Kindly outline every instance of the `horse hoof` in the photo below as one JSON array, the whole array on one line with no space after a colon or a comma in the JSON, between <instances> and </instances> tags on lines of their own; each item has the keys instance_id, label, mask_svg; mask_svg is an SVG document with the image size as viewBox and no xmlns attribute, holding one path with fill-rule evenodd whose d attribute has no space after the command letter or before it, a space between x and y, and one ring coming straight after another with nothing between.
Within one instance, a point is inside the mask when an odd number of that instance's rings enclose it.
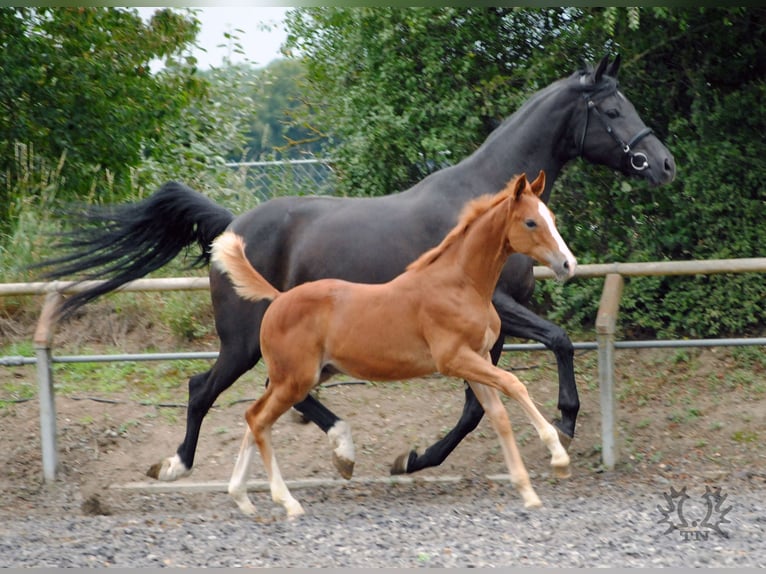
<instances>
[{"instance_id":1,"label":"horse hoof","mask_svg":"<svg viewBox=\"0 0 766 574\"><path fill-rule=\"evenodd\" d=\"M568 451L572 441L573 437L569 435L560 428L560 421L555 421L554 426L556 429L560 442L564 449Z\"/></svg>"},{"instance_id":2,"label":"horse hoof","mask_svg":"<svg viewBox=\"0 0 766 574\"><path fill-rule=\"evenodd\" d=\"M179 456L177 455L153 465L147 470L146 475L152 478L162 481L174 481L180 478L187 476L191 473L191 469L189 469L181 461Z\"/></svg>"},{"instance_id":3,"label":"horse hoof","mask_svg":"<svg viewBox=\"0 0 766 574\"><path fill-rule=\"evenodd\" d=\"M344 421L338 421L327 433L328 437L333 448L333 462L340 475L347 480L351 478L353 473L355 456L355 450L351 433L350 426Z\"/></svg>"},{"instance_id":4,"label":"horse hoof","mask_svg":"<svg viewBox=\"0 0 766 574\"><path fill-rule=\"evenodd\" d=\"M540 508L543 506L542 502L535 492L533 491L529 493L523 493L524 503L524 507L527 509L535 509Z\"/></svg>"},{"instance_id":5,"label":"horse hoof","mask_svg":"<svg viewBox=\"0 0 766 574\"><path fill-rule=\"evenodd\" d=\"M566 464L566 466L552 466L553 473L555 478L560 479L566 479L570 478L572 474L570 466Z\"/></svg>"},{"instance_id":6,"label":"horse hoof","mask_svg":"<svg viewBox=\"0 0 766 574\"><path fill-rule=\"evenodd\" d=\"M336 453L333 453L333 461L334 465L343 479L349 480L352 478L354 469L355 462L344 457L340 456Z\"/></svg>"},{"instance_id":7,"label":"horse hoof","mask_svg":"<svg viewBox=\"0 0 766 574\"><path fill-rule=\"evenodd\" d=\"M410 455L409 451L408 453L404 453L398 456L391 465L390 472L391 475L399 475L407 473L407 463Z\"/></svg>"},{"instance_id":8,"label":"horse hoof","mask_svg":"<svg viewBox=\"0 0 766 574\"><path fill-rule=\"evenodd\" d=\"M288 520L294 520L305 514L305 511L301 505L296 501L294 505L290 505L287 509L287 516Z\"/></svg>"},{"instance_id":9,"label":"horse hoof","mask_svg":"<svg viewBox=\"0 0 766 574\"><path fill-rule=\"evenodd\" d=\"M161 470L163 462L159 462L150 466L146 473L147 476L159 480L159 474Z\"/></svg>"},{"instance_id":10,"label":"horse hoof","mask_svg":"<svg viewBox=\"0 0 766 574\"><path fill-rule=\"evenodd\" d=\"M230 491L229 494L236 504L242 514L249 516L254 516L256 513L256 507L252 503L246 491L235 491L237 492Z\"/></svg>"}]
</instances>

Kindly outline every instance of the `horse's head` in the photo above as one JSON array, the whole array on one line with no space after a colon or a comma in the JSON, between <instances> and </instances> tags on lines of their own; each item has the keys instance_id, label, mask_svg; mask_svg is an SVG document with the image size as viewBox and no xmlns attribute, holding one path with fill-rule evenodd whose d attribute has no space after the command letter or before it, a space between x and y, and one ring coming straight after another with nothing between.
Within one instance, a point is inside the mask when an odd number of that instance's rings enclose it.
<instances>
[{"instance_id":1,"label":"horse's head","mask_svg":"<svg viewBox=\"0 0 766 574\"><path fill-rule=\"evenodd\" d=\"M633 105L619 89L617 78L620 61L619 55L609 64L608 55L604 57L595 70L576 73L570 79L579 98L573 119L575 144L577 153L593 163L602 164L617 169L624 174L647 178L654 186L671 182L675 176L675 162L672 154L642 121Z\"/></svg>"},{"instance_id":2,"label":"horse's head","mask_svg":"<svg viewBox=\"0 0 766 574\"><path fill-rule=\"evenodd\" d=\"M540 198L545 187L545 173L540 171L538 177L531 184L523 173L510 183L512 200L510 204L511 208L506 229L508 241L514 251L528 255L543 264L551 267L559 281L564 281L573 276L576 268L576 259L560 235L555 224L555 216Z\"/></svg>"}]
</instances>

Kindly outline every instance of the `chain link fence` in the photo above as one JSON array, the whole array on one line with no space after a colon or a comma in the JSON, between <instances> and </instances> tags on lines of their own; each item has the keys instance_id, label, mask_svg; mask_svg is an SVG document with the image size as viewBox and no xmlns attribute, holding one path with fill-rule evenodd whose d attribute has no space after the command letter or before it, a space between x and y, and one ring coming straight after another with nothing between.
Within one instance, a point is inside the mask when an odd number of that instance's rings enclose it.
<instances>
[{"instance_id":1,"label":"chain link fence","mask_svg":"<svg viewBox=\"0 0 766 574\"><path fill-rule=\"evenodd\" d=\"M246 190L252 193L254 198L258 202L267 200L274 197L286 195L333 195L336 188L336 175L333 169L331 160L323 159L301 159L297 160L269 161L234 162L226 163L224 167L236 171L236 176Z\"/></svg>"}]
</instances>

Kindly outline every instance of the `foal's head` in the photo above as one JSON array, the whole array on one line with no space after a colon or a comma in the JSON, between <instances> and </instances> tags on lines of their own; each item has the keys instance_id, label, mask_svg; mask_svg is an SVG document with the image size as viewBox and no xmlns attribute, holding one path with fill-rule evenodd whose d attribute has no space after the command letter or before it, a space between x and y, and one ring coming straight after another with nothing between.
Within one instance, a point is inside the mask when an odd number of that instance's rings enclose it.
<instances>
[{"instance_id":1,"label":"foal's head","mask_svg":"<svg viewBox=\"0 0 766 574\"><path fill-rule=\"evenodd\" d=\"M507 237L513 250L527 254L541 263L551 267L559 281L564 281L573 276L576 268L576 260L568 247L561 237L555 225L555 216L541 200L540 196L545 188L545 174L541 170L538 176L531 184L523 173L509 183L507 190L511 198L509 205L510 212L506 229Z\"/></svg>"}]
</instances>

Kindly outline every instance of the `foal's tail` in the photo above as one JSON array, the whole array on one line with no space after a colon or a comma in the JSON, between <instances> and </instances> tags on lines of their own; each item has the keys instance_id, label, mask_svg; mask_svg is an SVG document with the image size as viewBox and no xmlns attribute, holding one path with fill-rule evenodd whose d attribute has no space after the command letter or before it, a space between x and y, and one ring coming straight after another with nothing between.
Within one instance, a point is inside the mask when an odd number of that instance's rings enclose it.
<instances>
[{"instance_id":1,"label":"foal's tail","mask_svg":"<svg viewBox=\"0 0 766 574\"><path fill-rule=\"evenodd\" d=\"M52 268L44 276L49 279L58 279L79 274L81 279L106 279L105 282L68 297L62 307L61 313L64 317L99 296L111 292L128 282L142 277L168 263L185 248L197 242L201 252L192 263L193 267L209 263L209 247L214 238L223 232L234 218L231 212L215 203L203 195L177 182L168 182L152 195L137 203L106 207L101 206L89 207L82 213L69 213L72 230L63 235L58 247L70 250L68 254L35 264L35 268L47 267Z\"/></svg>"},{"instance_id":2,"label":"foal's tail","mask_svg":"<svg viewBox=\"0 0 766 574\"><path fill-rule=\"evenodd\" d=\"M254 301L265 299L271 300L277 297L281 292L269 283L250 263L245 254L245 244L242 237L230 231L226 231L213 242L211 253L211 262L224 272L228 274L234 286L235 290L240 297Z\"/></svg>"}]
</instances>

